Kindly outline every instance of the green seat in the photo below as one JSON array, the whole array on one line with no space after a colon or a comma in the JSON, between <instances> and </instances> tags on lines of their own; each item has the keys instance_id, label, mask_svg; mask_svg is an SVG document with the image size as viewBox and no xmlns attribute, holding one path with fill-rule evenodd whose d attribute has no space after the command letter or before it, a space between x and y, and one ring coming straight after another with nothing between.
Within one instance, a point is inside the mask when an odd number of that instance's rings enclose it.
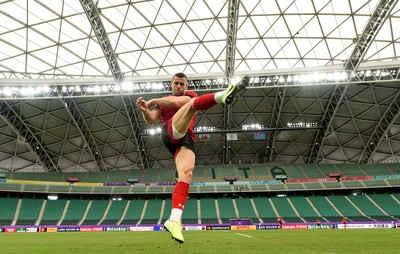
<instances>
[{"instance_id":1,"label":"green seat","mask_svg":"<svg viewBox=\"0 0 400 254\"><path fill-rule=\"evenodd\" d=\"M220 218L223 224L224 223L230 223L230 220L233 219L238 219L236 214L235 211L233 203L232 198L228 197L226 198L218 198L218 203L220 214Z\"/></svg>"},{"instance_id":2,"label":"green seat","mask_svg":"<svg viewBox=\"0 0 400 254\"><path fill-rule=\"evenodd\" d=\"M85 219L82 223L82 225L98 225L102 218L110 201L111 200L99 200L93 199L90 206L89 210Z\"/></svg>"},{"instance_id":3,"label":"green seat","mask_svg":"<svg viewBox=\"0 0 400 254\"><path fill-rule=\"evenodd\" d=\"M322 216L328 221L331 222L340 222L342 218L342 217L332 206L326 199L324 196L310 196L308 198L321 215Z\"/></svg>"},{"instance_id":4,"label":"green seat","mask_svg":"<svg viewBox=\"0 0 400 254\"><path fill-rule=\"evenodd\" d=\"M328 182L321 182L323 186L327 189L338 189L342 188L342 186L340 182L334 181L328 181L330 182L326 181Z\"/></svg>"},{"instance_id":5,"label":"green seat","mask_svg":"<svg viewBox=\"0 0 400 254\"><path fill-rule=\"evenodd\" d=\"M107 180L106 178L106 182L111 183L126 183L128 179L128 175L129 171L127 170L117 170L115 171L110 171Z\"/></svg>"},{"instance_id":6,"label":"green seat","mask_svg":"<svg viewBox=\"0 0 400 254\"><path fill-rule=\"evenodd\" d=\"M343 186L346 188L365 188L365 187L362 183L361 181L357 180L353 180L351 181L342 181Z\"/></svg>"},{"instance_id":7,"label":"green seat","mask_svg":"<svg viewBox=\"0 0 400 254\"><path fill-rule=\"evenodd\" d=\"M325 178L326 176L322 170L317 166L319 165L313 164L301 164L300 167L303 168L304 173L309 177L307 178L316 179Z\"/></svg>"},{"instance_id":8,"label":"green seat","mask_svg":"<svg viewBox=\"0 0 400 254\"><path fill-rule=\"evenodd\" d=\"M46 192L47 186L48 185L36 184L25 184L23 190L25 192Z\"/></svg>"},{"instance_id":9,"label":"green seat","mask_svg":"<svg viewBox=\"0 0 400 254\"><path fill-rule=\"evenodd\" d=\"M218 219L216 211L215 199L213 198L202 198L200 199L201 219L201 223L206 224L219 224Z\"/></svg>"},{"instance_id":10,"label":"green seat","mask_svg":"<svg viewBox=\"0 0 400 254\"><path fill-rule=\"evenodd\" d=\"M8 198L0 197L0 225L11 225L14 218L16 212L19 199L17 198Z\"/></svg>"},{"instance_id":11,"label":"green seat","mask_svg":"<svg viewBox=\"0 0 400 254\"><path fill-rule=\"evenodd\" d=\"M242 197L244 198L236 198L235 200L238 210L240 219L249 219L254 223L258 223L260 222L253 208L251 201L251 199L247 197Z\"/></svg>"},{"instance_id":12,"label":"green seat","mask_svg":"<svg viewBox=\"0 0 400 254\"><path fill-rule=\"evenodd\" d=\"M182 222L185 224L198 224L198 208L197 199L195 198L188 198L185 205L185 209L183 214L182 217ZM167 208L163 208L168 210L170 210Z\"/></svg>"},{"instance_id":13,"label":"green seat","mask_svg":"<svg viewBox=\"0 0 400 254\"><path fill-rule=\"evenodd\" d=\"M59 199L57 200L47 200L44 212L41 221L40 220L40 225L57 225L57 224L61 218L62 215L66 205L67 201L66 199Z\"/></svg>"},{"instance_id":14,"label":"green seat","mask_svg":"<svg viewBox=\"0 0 400 254\"><path fill-rule=\"evenodd\" d=\"M285 169L289 179L305 179L309 178L305 174L300 165L296 164L287 164L283 165L284 168Z\"/></svg>"},{"instance_id":15,"label":"green seat","mask_svg":"<svg viewBox=\"0 0 400 254\"><path fill-rule=\"evenodd\" d=\"M285 197L280 197L272 196L271 199L277 211L278 215L280 215L286 223L287 222L302 222L302 220L298 217L288 201L289 200Z\"/></svg>"},{"instance_id":16,"label":"green seat","mask_svg":"<svg viewBox=\"0 0 400 254\"><path fill-rule=\"evenodd\" d=\"M400 221L400 210L398 201L399 199L398 197L396 201L396 197L395 195L387 194L369 194L368 196L382 208L386 213Z\"/></svg>"},{"instance_id":17,"label":"green seat","mask_svg":"<svg viewBox=\"0 0 400 254\"><path fill-rule=\"evenodd\" d=\"M338 195L336 196L328 196L328 198L334 205L343 215L351 220L356 221L368 221L369 219L361 214L346 198L347 197L342 195Z\"/></svg>"},{"instance_id":18,"label":"green seat","mask_svg":"<svg viewBox=\"0 0 400 254\"><path fill-rule=\"evenodd\" d=\"M89 200L71 199L68 206L65 216L62 222L61 221L61 225L78 225L78 224L82 219L87 208L89 203Z\"/></svg>"},{"instance_id":19,"label":"green seat","mask_svg":"<svg viewBox=\"0 0 400 254\"><path fill-rule=\"evenodd\" d=\"M70 187L69 183L68 185L49 185L48 188L48 193L68 193Z\"/></svg>"},{"instance_id":20,"label":"green seat","mask_svg":"<svg viewBox=\"0 0 400 254\"><path fill-rule=\"evenodd\" d=\"M265 184L251 184L250 187L253 191L264 191L268 190L267 185Z\"/></svg>"},{"instance_id":21,"label":"green seat","mask_svg":"<svg viewBox=\"0 0 400 254\"><path fill-rule=\"evenodd\" d=\"M9 191L15 191L20 192L23 185L19 183L8 183L0 182L0 190Z\"/></svg>"},{"instance_id":22,"label":"green seat","mask_svg":"<svg viewBox=\"0 0 400 254\"><path fill-rule=\"evenodd\" d=\"M282 183L275 183L277 184L273 183L275 184L268 184L268 188L272 191L286 191L285 185Z\"/></svg>"},{"instance_id":23,"label":"green seat","mask_svg":"<svg viewBox=\"0 0 400 254\"><path fill-rule=\"evenodd\" d=\"M364 176L366 175L364 171L360 168L358 164L338 164L336 165L339 169L344 175L344 176L351 177L360 176Z\"/></svg>"},{"instance_id":24,"label":"green seat","mask_svg":"<svg viewBox=\"0 0 400 254\"><path fill-rule=\"evenodd\" d=\"M309 203L308 203L306 198L302 196L293 196L288 198L290 199L290 200L300 215L305 221L309 222L313 222L319 219L321 220L320 216L317 213Z\"/></svg>"},{"instance_id":25,"label":"green seat","mask_svg":"<svg viewBox=\"0 0 400 254\"><path fill-rule=\"evenodd\" d=\"M141 199L133 199L135 200L130 200L128 208L124 218L123 219L120 224L122 225L126 225L131 224L135 225L139 222L143 209L145 201Z\"/></svg>"},{"instance_id":26,"label":"green seat","mask_svg":"<svg viewBox=\"0 0 400 254\"><path fill-rule=\"evenodd\" d=\"M321 185L321 183L320 182L304 182L303 185L304 185L306 190L320 190L325 188Z\"/></svg>"},{"instance_id":27,"label":"green seat","mask_svg":"<svg viewBox=\"0 0 400 254\"><path fill-rule=\"evenodd\" d=\"M43 199L37 198L39 199L33 198L23 198L16 223L16 225L35 225L35 222L38 220L39 214L41 210L43 202Z\"/></svg>"},{"instance_id":28,"label":"green seat","mask_svg":"<svg viewBox=\"0 0 400 254\"><path fill-rule=\"evenodd\" d=\"M141 222L141 224L157 224L162 214L160 214L162 205L162 200L158 199L149 199L147 202L147 207L143 218Z\"/></svg>"},{"instance_id":29,"label":"green seat","mask_svg":"<svg viewBox=\"0 0 400 254\"><path fill-rule=\"evenodd\" d=\"M111 205L104 219L101 223L101 225L106 225L117 224L122 217L124 211L127 203L127 200L112 200L111 203Z\"/></svg>"},{"instance_id":30,"label":"green seat","mask_svg":"<svg viewBox=\"0 0 400 254\"><path fill-rule=\"evenodd\" d=\"M277 222L277 217L269 201L269 198L265 197L253 197L253 200L256 207L259 215L261 219L262 219L264 223L273 223Z\"/></svg>"},{"instance_id":31,"label":"green seat","mask_svg":"<svg viewBox=\"0 0 400 254\"><path fill-rule=\"evenodd\" d=\"M363 180L364 185L368 187L388 187L387 182L386 184L385 180L381 179L376 179L374 180Z\"/></svg>"},{"instance_id":32,"label":"green seat","mask_svg":"<svg viewBox=\"0 0 400 254\"><path fill-rule=\"evenodd\" d=\"M368 216L377 221L392 221L394 218L385 214L373 203L364 195L359 195L353 196L355 195L349 195L348 198L361 210Z\"/></svg>"},{"instance_id":33,"label":"green seat","mask_svg":"<svg viewBox=\"0 0 400 254\"><path fill-rule=\"evenodd\" d=\"M305 190L305 188L302 183L298 183L295 182L291 183L286 183L286 186L288 190Z\"/></svg>"}]
</instances>

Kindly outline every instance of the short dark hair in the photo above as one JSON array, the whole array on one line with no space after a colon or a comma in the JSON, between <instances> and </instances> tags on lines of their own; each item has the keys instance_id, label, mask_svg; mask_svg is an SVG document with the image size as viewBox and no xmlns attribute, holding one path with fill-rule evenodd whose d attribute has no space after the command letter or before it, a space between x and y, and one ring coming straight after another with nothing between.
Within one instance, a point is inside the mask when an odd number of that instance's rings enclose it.
<instances>
[{"instance_id":1,"label":"short dark hair","mask_svg":"<svg viewBox=\"0 0 400 254\"><path fill-rule=\"evenodd\" d=\"M172 78L173 80L175 76L181 78L185 78L187 83L188 79L186 75L184 73L180 72L175 74L174 75Z\"/></svg>"}]
</instances>

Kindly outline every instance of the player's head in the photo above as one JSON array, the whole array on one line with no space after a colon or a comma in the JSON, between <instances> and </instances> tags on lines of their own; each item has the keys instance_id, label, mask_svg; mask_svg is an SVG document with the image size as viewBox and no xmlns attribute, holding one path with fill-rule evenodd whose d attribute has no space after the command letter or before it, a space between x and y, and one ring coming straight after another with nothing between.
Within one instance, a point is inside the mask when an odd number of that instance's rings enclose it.
<instances>
[{"instance_id":1,"label":"player's head","mask_svg":"<svg viewBox=\"0 0 400 254\"><path fill-rule=\"evenodd\" d=\"M183 73L176 73L172 78L171 84L172 92L173 95L178 96L183 95L187 89L188 85L188 81L187 76Z\"/></svg>"}]
</instances>

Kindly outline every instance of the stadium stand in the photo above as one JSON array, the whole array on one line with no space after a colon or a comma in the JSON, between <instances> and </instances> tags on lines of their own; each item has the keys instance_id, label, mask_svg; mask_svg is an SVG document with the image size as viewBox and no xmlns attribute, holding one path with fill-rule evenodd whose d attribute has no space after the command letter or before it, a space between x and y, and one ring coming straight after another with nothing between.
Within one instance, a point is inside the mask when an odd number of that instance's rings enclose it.
<instances>
[{"instance_id":1,"label":"stadium stand","mask_svg":"<svg viewBox=\"0 0 400 254\"><path fill-rule=\"evenodd\" d=\"M306 178L314 179L321 178L325 178L326 176L323 172L318 166L319 165L313 164L303 164L299 165L303 170L306 176L307 176Z\"/></svg>"},{"instance_id":2,"label":"stadium stand","mask_svg":"<svg viewBox=\"0 0 400 254\"><path fill-rule=\"evenodd\" d=\"M140 220L143 210L145 202L145 200L141 199L133 199L128 201L128 207L124 217L123 217L121 222L120 223L121 225L134 224L138 224Z\"/></svg>"},{"instance_id":3,"label":"stadium stand","mask_svg":"<svg viewBox=\"0 0 400 254\"><path fill-rule=\"evenodd\" d=\"M343 181L341 182L344 187L347 188L362 188L367 187L362 183L364 182L360 181L355 180L353 181Z\"/></svg>"},{"instance_id":4,"label":"stadium stand","mask_svg":"<svg viewBox=\"0 0 400 254\"><path fill-rule=\"evenodd\" d=\"M175 168L171 168L165 167L160 170L159 178L157 182L174 182L175 180L175 176L176 170Z\"/></svg>"},{"instance_id":5,"label":"stadium stand","mask_svg":"<svg viewBox=\"0 0 400 254\"><path fill-rule=\"evenodd\" d=\"M320 164L318 165L321 170L324 174L326 177L328 174L335 173L339 173L343 174L342 173L334 164Z\"/></svg>"},{"instance_id":6,"label":"stadium stand","mask_svg":"<svg viewBox=\"0 0 400 254\"><path fill-rule=\"evenodd\" d=\"M146 182L150 183L159 182L161 170L160 168L149 168L145 170L144 173L142 180L142 182Z\"/></svg>"},{"instance_id":7,"label":"stadium stand","mask_svg":"<svg viewBox=\"0 0 400 254\"><path fill-rule=\"evenodd\" d=\"M335 209L327 199L323 196L310 196L308 198L325 220L330 222L341 221L343 215L339 213L339 211Z\"/></svg>"},{"instance_id":8,"label":"stadium stand","mask_svg":"<svg viewBox=\"0 0 400 254\"><path fill-rule=\"evenodd\" d=\"M162 215L161 220L157 223L159 224L163 223L167 220L168 220L171 213L172 203L172 199L170 198L168 198L164 200L162 207Z\"/></svg>"},{"instance_id":9,"label":"stadium stand","mask_svg":"<svg viewBox=\"0 0 400 254\"><path fill-rule=\"evenodd\" d=\"M215 199L213 198L203 198L200 200L201 218L201 223L218 224L219 222L216 210L216 206Z\"/></svg>"},{"instance_id":10,"label":"stadium stand","mask_svg":"<svg viewBox=\"0 0 400 254\"><path fill-rule=\"evenodd\" d=\"M288 198L284 197L278 197L274 196L270 198L278 214L283 218L285 222L303 222L303 220L297 216L296 212L288 201Z\"/></svg>"},{"instance_id":11,"label":"stadium stand","mask_svg":"<svg viewBox=\"0 0 400 254\"><path fill-rule=\"evenodd\" d=\"M398 220L400 220L400 211L399 204L394 195L386 194L369 194L368 196L377 204L388 214Z\"/></svg>"},{"instance_id":12,"label":"stadium stand","mask_svg":"<svg viewBox=\"0 0 400 254\"><path fill-rule=\"evenodd\" d=\"M336 195L334 196L328 196L328 198L339 211L349 219L353 221L367 221L371 220L371 219L362 214L360 210L355 207L346 197L348 196L342 195Z\"/></svg>"},{"instance_id":13,"label":"stadium stand","mask_svg":"<svg viewBox=\"0 0 400 254\"><path fill-rule=\"evenodd\" d=\"M15 213L16 213L19 200L18 198L10 198L0 197L0 225L11 225L14 219Z\"/></svg>"},{"instance_id":14,"label":"stadium stand","mask_svg":"<svg viewBox=\"0 0 400 254\"><path fill-rule=\"evenodd\" d=\"M246 197L240 197L235 199L236 204L239 214L239 218L242 219L249 219L254 223L258 223L260 222L257 216L253 207L252 201L250 198Z\"/></svg>"},{"instance_id":15,"label":"stadium stand","mask_svg":"<svg viewBox=\"0 0 400 254\"><path fill-rule=\"evenodd\" d=\"M190 195L183 218L184 224L211 223L229 223L230 219L250 218L254 223L265 222L276 223L277 215L281 215L285 222L314 222L317 218L323 221L340 221L342 216L348 217L349 221L388 221L400 219L400 194L396 192L400 184L400 164L317 164L291 165L275 163L273 164L196 166L195 176L198 182L190 187ZM175 171L173 167L151 170L133 169L107 172L29 173L7 172L0 185L0 225L52 225L56 224L67 225L99 225L117 224L128 225L161 223L169 217L171 203L170 195L174 189ZM288 177L288 181L281 182L273 181L271 169L281 168ZM46 200L45 194L67 194L57 201ZM223 180L227 176L237 176L239 181L229 184ZM129 185L125 182L131 177L140 179L139 184ZM80 182L72 184L65 182L67 177L78 177ZM326 176L331 173L337 173L343 176L337 180ZM115 195L123 197L121 201L110 201ZM276 194L286 194L287 198L277 198ZM32 193L40 193L36 198L32 198ZM6 193L13 193L13 197L8 197ZM364 195L351 195L360 192ZM17 193L21 198L15 198Z\"/></svg>"},{"instance_id":16,"label":"stadium stand","mask_svg":"<svg viewBox=\"0 0 400 254\"><path fill-rule=\"evenodd\" d=\"M0 186L0 190L3 191L14 191L21 192L22 190L23 185L19 183L1 183Z\"/></svg>"},{"instance_id":17,"label":"stadium stand","mask_svg":"<svg viewBox=\"0 0 400 254\"><path fill-rule=\"evenodd\" d=\"M114 199L116 200L111 200L111 205L108 210L105 217L100 223L102 225L104 225L117 224L122 217L124 211L127 204L127 200L120 200Z\"/></svg>"},{"instance_id":18,"label":"stadium stand","mask_svg":"<svg viewBox=\"0 0 400 254\"><path fill-rule=\"evenodd\" d=\"M198 202L197 198L188 198L185 206L185 210L183 214L182 219L185 223L190 224L198 224L199 219L198 218L198 210L199 210L198 206ZM170 212L171 205L168 206L164 209L167 210L169 214Z\"/></svg>"},{"instance_id":19,"label":"stadium stand","mask_svg":"<svg viewBox=\"0 0 400 254\"><path fill-rule=\"evenodd\" d=\"M391 221L396 219L390 216L383 210L369 199L368 196L364 195L348 195L347 197L365 214L366 214L371 218L376 221Z\"/></svg>"},{"instance_id":20,"label":"stadium stand","mask_svg":"<svg viewBox=\"0 0 400 254\"><path fill-rule=\"evenodd\" d=\"M320 217L304 196L292 196L294 197L289 197L289 199L292 203L298 212L302 219L308 222L313 222L317 220L317 219L321 219Z\"/></svg>"},{"instance_id":21,"label":"stadium stand","mask_svg":"<svg viewBox=\"0 0 400 254\"><path fill-rule=\"evenodd\" d=\"M305 185L304 187L303 183L299 183L293 182L295 183L286 183L286 186L289 191L292 190L305 190Z\"/></svg>"},{"instance_id":22,"label":"stadium stand","mask_svg":"<svg viewBox=\"0 0 400 254\"><path fill-rule=\"evenodd\" d=\"M273 211L275 211L271 205L270 201L269 203L269 198L265 197L253 197L253 200L259 215L262 221L265 223L271 222L276 223L277 221L277 214Z\"/></svg>"},{"instance_id":23,"label":"stadium stand","mask_svg":"<svg viewBox=\"0 0 400 254\"><path fill-rule=\"evenodd\" d=\"M17 208L17 215L18 213L16 224L14 225L36 225L36 221L37 221L42 208L43 202L44 200L40 198L23 198L21 204L19 211Z\"/></svg>"},{"instance_id":24,"label":"stadium stand","mask_svg":"<svg viewBox=\"0 0 400 254\"><path fill-rule=\"evenodd\" d=\"M375 179L373 180L364 180L363 183L366 187L388 187L388 185L384 179Z\"/></svg>"},{"instance_id":25,"label":"stadium stand","mask_svg":"<svg viewBox=\"0 0 400 254\"><path fill-rule=\"evenodd\" d=\"M66 205L67 201L66 199L60 199L56 200L44 200L45 204L45 208L41 219L39 222L39 225L57 225L60 220Z\"/></svg>"},{"instance_id":26,"label":"stadium stand","mask_svg":"<svg viewBox=\"0 0 400 254\"><path fill-rule=\"evenodd\" d=\"M388 164L384 164L390 169L388 170L392 170L390 171L394 173L391 174L400 174L400 163L392 163Z\"/></svg>"},{"instance_id":27,"label":"stadium stand","mask_svg":"<svg viewBox=\"0 0 400 254\"><path fill-rule=\"evenodd\" d=\"M84 216L85 212L87 209L90 200L72 199L68 201L67 200L67 204L65 208L66 210L64 218L61 218L61 225L78 225Z\"/></svg>"},{"instance_id":28,"label":"stadium stand","mask_svg":"<svg viewBox=\"0 0 400 254\"><path fill-rule=\"evenodd\" d=\"M49 193L68 193L70 188L70 187L69 183L68 185L61 185L55 184L57 185L49 185L47 191Z\"/></svg>"},{"instance_id":29,"label":"stadium stand","mask_svg":"<svg viewBox=\"0 0 400 254\"><path fill-rule=\"evenodd\" d=\"M336 166L344 175L348 177L357 176L361 176L368 175L357 165L359 164L336 164Z\"/></svg>"},{"instance_id":30,"label":"stadium stand","mask_svg":"<svg viewBox=\"0 0 400 254\"><path fill-rule=\"evenodd\" d=\"M117 170L115 171L110 171L108 176L106 180L107 183L126 183L128 179L129 170Z\"/></svg>"},{"instance_id":31,"label":"stadium stand","mask_svg":"<svg viewBox=\"0 0 400 254\"><path fill-rule=\"evenodd\" d=\"M100 222L103 217L110 202L110 200L109 199L105 200L98 200L94 199L89 202L88 207L87 213L84 217L82 222L81 225L96 225Z\"/></svg>"},{"instance_id":32,"label":"stadium stand","mask_svg":"<svg viewBox=\"0 0 400 254\"><path fill-rule=\"evenodd\" d=\"M161 211L160 213L162 206L162 200L160 199L148 199L146 203L148 203L147 204L145 208L145 213L140 223L141 224L157 224L160 218L161 215L162 217Z\"/></svg>"},{"instance_id":33,"label":"stadium stand","mask_svg":"<svg viewBox=\"0 0 400 254\"><path fill-rule=\"evenodd\" d=\"M220 219L222 222L223 223L230 223L230 220L233 219L238 219L232 198L230 197L219 197L217 201L220 214Z\"/></svg>"},{"instance_id":34,"label":"stadium stand","mask_svg":"<svg viewBox=\"0 0 400 254\"><path fill-rule=\"evenodd\" d=\"M306 190L324 189L322 188L324 188L321 184L320 182L304 182L303 184Z\"/></svg>"},{"instance_id":35,"label":"stadium stand","mask_svg":"<svg viewBox=\"0 0 400 254\"><path fill-rule=\"evenodd\" d=\"M370 176L387 175L391 175L394 173L384 164L362 164L358 165L366 174Z\"/></svg>"},{"instance_id":36,"label":"stadium stand","mask_svg":"<svg viewBox=\"0 0 400 254\"><path fill-rule=\"evenodd\" d=\"M193 180L194 182L205 181L205 180L207 177L206 170L204 166L195 166L195 170L193 172Z\"/></svg>"},{"instance_id":37,"label":"stadium stand","mask_svg":"<svg viewBox=\"0 0 400 254\"><path fill-rule=\"evenodd\" d=\"M342 186L341 182L333 181L327 181L325 182L321 182L321 183L325 189L341 189L342 187Z\"/></svg>"},{"instance_id":38,"label":"stadium stand","mask_svg":"<svg viewBox=\"0 0 400 254\"><path fill-rule=\"evenodd\" d=\"M295 164L286 164L284 165L280 165L280 167L285 168L286 172L288 175L290 179L306 179L307 177L303 170L300 166L301 165Z\"/></svg>"}]
</instances>

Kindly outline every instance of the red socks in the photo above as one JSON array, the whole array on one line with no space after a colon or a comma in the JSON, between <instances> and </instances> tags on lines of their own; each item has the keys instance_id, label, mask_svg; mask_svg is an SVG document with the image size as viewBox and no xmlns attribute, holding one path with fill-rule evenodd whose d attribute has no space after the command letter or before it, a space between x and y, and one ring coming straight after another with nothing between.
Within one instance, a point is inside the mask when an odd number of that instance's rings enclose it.
<instances>
[{"instance_id":1,"label":"red socks","mask_svg":"<svg viewBox=\"0 0 400 254\"><path fill-rule=\"evenodd\" d=\"M212 94L205 94L195 98L192 105L193 105L193 108L197 110L205 110L209 109L215 105L217 104L217 103L214 98L214 93L210 93Z\"/></svg>"},{"instance_id":2,"label":"red socks","mask_svg":"<svg viewBox=\"0 0 400 254\"><path fill-rule=\"evenodd\" d=\"M189 189L189 184L185 182L178 182L176 185L172 194L172 209L176 208L182 210L184 210L184 206L185 206L188 195Z\"/></svg>"}]
</instances>

